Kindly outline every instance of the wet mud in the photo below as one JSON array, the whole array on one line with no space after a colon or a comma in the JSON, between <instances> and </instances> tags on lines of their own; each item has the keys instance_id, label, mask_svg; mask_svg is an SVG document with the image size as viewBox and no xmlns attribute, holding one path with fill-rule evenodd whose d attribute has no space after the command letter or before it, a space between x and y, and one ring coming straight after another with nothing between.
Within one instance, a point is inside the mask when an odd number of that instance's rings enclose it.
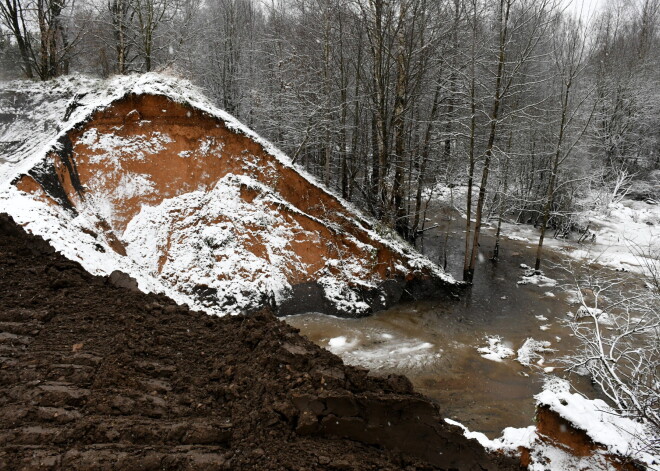
<instances>
[{"instance_id":1,"label":"wet mud","mask_svg":"<svg viewBox=\"0 0 660 471\"><path fill-rule=\"evenodd\" d=\"M139 293L130 278L117 272L106 278L90 276L80 266L55 253L43 240L25 234L10 218L0 215L0 470L178 470L255 469L272 470L519 469L513 460L488 454L474 441L467 441L456 428L443 423L439 406L413 391L410 382L402 376L372 377L363 369L345 366L340 359L300 336L297 331L266 312L247 317L210 317L177 305L164 296Z\"/></svg>"}]
</instances>

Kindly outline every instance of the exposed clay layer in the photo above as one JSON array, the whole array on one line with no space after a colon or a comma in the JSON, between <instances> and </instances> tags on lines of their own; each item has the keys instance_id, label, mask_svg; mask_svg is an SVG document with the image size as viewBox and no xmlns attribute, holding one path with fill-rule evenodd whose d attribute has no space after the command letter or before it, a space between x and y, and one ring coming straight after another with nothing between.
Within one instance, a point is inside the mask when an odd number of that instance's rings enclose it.
<instances>
[{"instance_id":1,"label":"exposed clay layer","mask_svg":"<svg viewBox=\"0 0 660 471\"><path fill-rule=\"evenodd\" d=\"M196 109L157 95L128 95L92 117L61 140L59 149L49 154L45 160L15 183L18 188L43 198L45 192L52 201L74 213L81 212L97 221L95 229L112 251L127 255L126 231L144 207L155 207L196 192L209 195L220 181L239 187L242 201L279 215L275 226L290 235L281 248L283 261L278 258L287 283L292 286L316 282L324 274L345 279L355 288L364 283L365 288L358 290L376 310L401 299L390 293L383 297L371 294L370 287L390 278L400 286L396 290L404 295L424 280L437 291L447 285L426 270L410 265L408 258L375 239L365 230L366 222L357 223L355 217L336 198L309 182L293 169L284 165L251 139L227 129L221 120ZM270 263L274 255L265 234L259 224L236 226L228 214L204 213L204 200L199 198L189 205L182 204L168 211L168 238L150 250L157 251L158 264L147 268L188 294L207 289L203 283L179 280L180 267L172 268L176 263L171 252L171 243L187 238L186 231L202 231L205 227L233 226L233 235L247 252ZM213 270L216 279L225 280L237 274ZM256 273L246 266L246 273L239 274L247 279ZM217 264L223 264L223 256L217 256ZM335 307L330 312L342 312Z\"/></svg>"},{"instance_id":2,"label":"exposed clay layer","mask_svg":"<svg viewBox=\"0 0 660 471\"><path fill-rule=\"evenodd\" d=\"M0 468L14 471L51 470L207 470L230 469L281 470L347 470L519 469L507 459L489 457L475 441L466 440L460 431L441 422L437 407L413 392L408 380L399 376L372 378L363 370L344 366L340 359L298 335L296 330L266 313L253 316L212 317L178 306L164 296L140 294L129 278L116 272L109 278L92 277L76 263L64 259L39 238L28 236L8 218L0 214Z\"/></svg>"},{"instance_id":3,"label":"exposed clay layer","mask_svg":"<svg viewBox=\"0 0 660 471\"><path fill-rule=\"evenodd\" d=\"M547 406L538 406L536 414L536 423L538 435L540 440L549 444L562 447L575 456L582 457L587 457L598 453L603 455L607 461L617 469L624 471L638 471L644 468L632 462L627 461L624 457L613 455L603 446L594 442L585 431L577 428L570 422L566 420Z\"/></svg>"}]
</instances>

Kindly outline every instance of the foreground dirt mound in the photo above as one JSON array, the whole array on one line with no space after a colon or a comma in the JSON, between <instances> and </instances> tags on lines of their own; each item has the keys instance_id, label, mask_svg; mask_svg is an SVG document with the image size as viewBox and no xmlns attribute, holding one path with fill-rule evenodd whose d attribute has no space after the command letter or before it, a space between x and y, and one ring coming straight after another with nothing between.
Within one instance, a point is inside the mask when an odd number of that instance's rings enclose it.
<instances>
[{"instance_id":1,"label":"foreground dirt mound","mask_svg":"<svg viewBox=\"0 0 660 471\"><path fill-rule=\"evenodd\" d=\"M6 216L0 217L0 470L185 469L337 469L516 469L506 459L489 457L480 446L440 420L437 407L414 392L405 377L371 378L363 370L344 366L339 359L298 335L296 330L267 313L246 317L212 317L178 306L165 297L136 292L130 279L118 273L108 278L90 276L80 266L53 252L43 240L27 235Z\"/></svg>"}]
</instances>

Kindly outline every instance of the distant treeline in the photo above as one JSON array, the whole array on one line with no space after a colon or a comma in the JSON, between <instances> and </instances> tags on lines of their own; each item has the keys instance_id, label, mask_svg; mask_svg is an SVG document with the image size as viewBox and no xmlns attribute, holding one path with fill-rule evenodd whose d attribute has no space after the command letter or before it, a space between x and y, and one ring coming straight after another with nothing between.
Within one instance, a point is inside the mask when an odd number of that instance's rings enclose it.
<instances>
[{"instance_id":1,"label":"distant treeline","mask_svg":"<svg viewBox=\"0 0 660 471\"><path fill-rule=\"evenodd\" d=\"M0 0L2 78L50 79L70 72L104 76L162 69L186 78L201 86L212 100L281 147L301 166L411 241L423 227L428 199L436 185L467 185L482 190L462 208L477 224L466 226L465 278L471 280L482 219L508 217L546 227L570 226L573 212L581 206L607 205L622 195L634 179L645 178L660 167L660 0L612 0L595 13L552 0L279 0L264 2L247 0Z\"/></svg>"}]
</instances>

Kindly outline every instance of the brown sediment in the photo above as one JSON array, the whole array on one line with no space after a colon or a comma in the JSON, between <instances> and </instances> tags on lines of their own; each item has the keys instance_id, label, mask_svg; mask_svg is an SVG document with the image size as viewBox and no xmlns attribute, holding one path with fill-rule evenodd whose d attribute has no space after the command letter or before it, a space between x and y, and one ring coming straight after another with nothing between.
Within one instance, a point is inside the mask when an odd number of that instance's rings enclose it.
<instances>
[{"instance_id":1,"label":"brown sediment","mask_svg":"<svg viewBox=\"0 0 660 471\"><path fill-rule=\"evenodd\" d=\"M107 278L95 277L53 251L43 240L26 234L9 218L0 214L0 469L19 471L46 470L216 470L220 469L289 470L350 470L519 469L510 459L488 455L477 442L465 439L460 430L443 423L437 406L414 392L408 380L400 376L370 377L365 370L345 366L340 359L298 335L297 331L266 312L251 316L212 317L180 307L164 296L139 293L132 279L118 272Z\"/></svg>"},{"instance_id":2,"label":"brown sediment","mask_svg":"<svg viewBox=\"0 0 660 471\"><path fill-rule=\"evenodd\" d=\"M536 414L536 424L538 433L550 438L557 443L571 450L570 452L576 456L590 456L597 449L594 443L584 431L576 429L571 423L561 417L547 406L538 406Z\"/></svg>"}]
</instances>

